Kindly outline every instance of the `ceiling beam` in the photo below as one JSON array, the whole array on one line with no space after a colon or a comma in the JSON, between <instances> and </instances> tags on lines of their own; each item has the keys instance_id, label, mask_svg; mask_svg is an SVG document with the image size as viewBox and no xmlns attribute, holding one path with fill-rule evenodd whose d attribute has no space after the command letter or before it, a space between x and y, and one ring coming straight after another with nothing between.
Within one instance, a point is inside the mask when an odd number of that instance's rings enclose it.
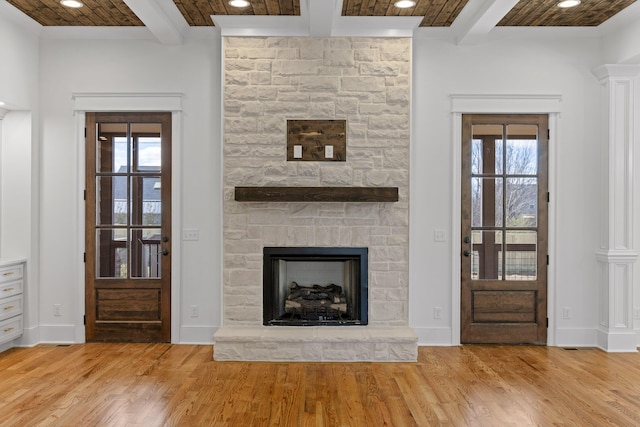
<instances>
[{"instance_id":1,"label":"ceiling beam","mask_svg":"<svg viewBox=\"0 0 640 427\"><path fill-rule=\"evenodd\" d=\"M238 15L211 15L213 22L220 29L223 36L302 36L325 37L335 36L342 37L412 37L414 31L424 17L403 16L399 17L367 16L342 16L342 8L343 0L300 0L300 16L260 16Z\"/></svg>"},{"instance_id":2,"label":"ceiling beam","mask_svg":"<svg viewBox=\"0 0 640 427\"><path fill-rule=\"evenodd\" d=\"M333 19L337 2L342 6L342 0L308 0L309 35L313 37L328 37L332 35L333 27ZM305 1L301 1L302 4Z\"/></svg>"},{"instance_id":3,"label":"ceiling beam","mask_svg":"<svg viewBox=\"0 0 640 427\"><path fill-rule=\"evenodd\" d=\"M172 0L123 0L127 5L138 17L145 25L148 29L161 43L171 45L178 45L183 43L185 34L189 27L186 21L177 8Z\"/></svg>"},{"instance_id":4,"label":"ceiling beam","mask_svg":"<svg viewBox=\"0 0 640 427\"><path fill-rule=\"evenodd\" d=\"M519 0L470 0L460 14L452 26L452 28L456 35L457 45L470 44L478 41L488 34L513 7L517 4Z\"/></svg>"}]
</instances>

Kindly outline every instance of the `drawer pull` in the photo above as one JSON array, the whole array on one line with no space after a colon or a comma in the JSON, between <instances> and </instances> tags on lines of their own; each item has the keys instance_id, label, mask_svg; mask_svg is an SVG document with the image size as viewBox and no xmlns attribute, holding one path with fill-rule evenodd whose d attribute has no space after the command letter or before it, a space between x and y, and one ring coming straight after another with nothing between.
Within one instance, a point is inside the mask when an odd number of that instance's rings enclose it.
<instances>
[{"instance_id":1,"label":"drawer pull","mask_svg":"<svg viewBox=\"0 0 640 427\"><path fill-rule=\"evenodd\" d=\"M12 288L7 288L3 289L3 292L9 292L14 290L16 288L10 287Z\"/></svg>"},{"instance_id":2,"label":"drawer pull","mask_svg":"<svg viewBox=\"0 0 640 427\"><path fill-rule=\"evenodd\" d=\"M3 273L3 276L10 276L16 273L14 271L10 271L10 272Z\"/></svg>"},{"instance_id":3,"label":"drawer pull","mask_svg":"<svg viewBox=\"0 0 640 427\"><path fill-rule=\"evenodd\" d=\"M12 306L8 306L4 307L4 309L5 311L10 310L15 308L15 306L11 305Z\"/></svg>"},{"instance_id":4,"label":"drawer pull","mask_svg":"<svg viewBox=\"0 0 640 427\"><path fill-rule=\"evenodd\" d=\"M9 332L15 329L12 327L8 327L10 328L6 328L2 331L5 333Z\"/></svg>"}]
</instances>

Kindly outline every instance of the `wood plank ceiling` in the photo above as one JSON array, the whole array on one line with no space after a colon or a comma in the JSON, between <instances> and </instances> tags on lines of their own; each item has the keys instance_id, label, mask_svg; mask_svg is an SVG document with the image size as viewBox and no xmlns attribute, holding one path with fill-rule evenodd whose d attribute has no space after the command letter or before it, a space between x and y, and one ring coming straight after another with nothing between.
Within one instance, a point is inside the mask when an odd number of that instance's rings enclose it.
<instances>
[{"instance_id":1,"label":"wood plank ceiling","mask_svg":"<svg viewBox=\"0 0 640 427\"><path fill-rule=\"evenodd\" d=\"M597 26L632 4L636 0L588 0L574 8L566 9L556 7L558 0L537 0L533 1L520 1L504 17L497 26Z\"/></svg>"},{"instance_id":2,"label":"wood plank ceiling","mask_svg":"<svg viewBox=\"0 0 640 427\"><path fill-rule=\"evenodd\" d=\"M77 9L62 6L59 0L5 0L39 23L44 26L143 26L144 24L122 0L82 0L85 6Z\"/></svg>"},{"instance_id":3,"label":"wood plank ceiling","mask_svg":"<svg viewBox=\"0 0 640 427\"><path fill-rule=\"evenodd\" d=\"M83 0L84 7L77 9L71 9L61 6L58 0L5 0L44 26L140 26L144 25L122 0ZM557 0L522 0L497 24L501 26L597 26L635 2L637 0L583 0L582 4L574 8L564 9L556 7ZM407 9L398 9L393 6L394 0L343 0L342 16L423 16L420 27L447 27L452 24L469 0L418 0L415 7ZM269 15L290 16L300 15L300 0L250 0L251 6L244 8L234 8L228 5L228 0L173 0L175 4L190 26L214 26L211 15L248 15L265 16Z\"/></svg>"}]
</instances>

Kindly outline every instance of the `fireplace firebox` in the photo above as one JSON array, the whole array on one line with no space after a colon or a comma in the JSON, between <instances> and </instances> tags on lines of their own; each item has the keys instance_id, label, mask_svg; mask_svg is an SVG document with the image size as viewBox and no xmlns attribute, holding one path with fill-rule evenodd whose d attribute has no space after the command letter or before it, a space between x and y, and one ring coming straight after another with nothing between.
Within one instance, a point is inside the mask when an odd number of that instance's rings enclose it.
<instances>
[{"instance_id":1,"label":"fireplace firebox","mask_svg":"<svg viewBox=\"0 0 640 427\"><path fill-rule=\"evenodd\" d=\"M263 262L263 324L269 326L368 325L368 248L334 247L265 247Z\"/></svg>"}]
</instances>

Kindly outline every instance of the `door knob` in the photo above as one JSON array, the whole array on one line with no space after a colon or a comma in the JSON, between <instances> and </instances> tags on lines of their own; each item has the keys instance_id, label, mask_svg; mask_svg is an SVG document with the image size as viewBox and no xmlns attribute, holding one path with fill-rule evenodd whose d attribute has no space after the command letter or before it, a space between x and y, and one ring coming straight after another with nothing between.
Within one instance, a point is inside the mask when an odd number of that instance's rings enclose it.
<instances>
[{"instance_id":1,"label":"door knob","mask_svg":"<svg viewBox=\"0 0 640 427\"><path fill-rule=\"evenodd\" d=\"M465 257L469 257L471 254L472 253L468 250L464 250L463 253L463 254Z\"/></svg>"},{"instance_id":2,"label":"door knob","mask_svg":"<svg viewBox=\"0 0 640 427\"><path fill-rule=\"evenodd\" d=\"M165 243L169 241L169 237L167 236L163 236L161 240L163 241L161 242L165 242Z\"/></svg>"},{"instance_id":3,"label":"door knob","mask_svg":"<svg viewBox=\"0 0 640 427\"><path fill-rule=\"evenodd\" d=\"M161 252L163 256L167 256L169 254L169 250L165 248L161 250Z\"/></svg>"}]
</instances>

